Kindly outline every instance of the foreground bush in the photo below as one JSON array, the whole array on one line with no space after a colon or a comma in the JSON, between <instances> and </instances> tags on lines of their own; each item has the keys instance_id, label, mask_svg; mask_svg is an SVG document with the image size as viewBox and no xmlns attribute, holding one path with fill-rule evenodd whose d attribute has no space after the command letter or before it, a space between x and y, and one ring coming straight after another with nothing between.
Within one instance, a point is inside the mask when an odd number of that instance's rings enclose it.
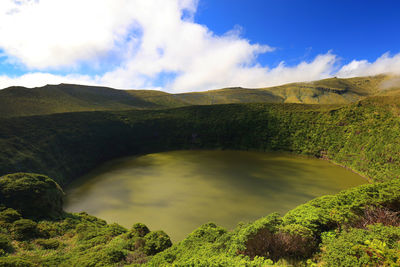
<instances>
[{"instance_id":1,"label":"foreground bush","mask_svg":"<svg viewBox=\"0 0 400 267\"><path fill-rule=\"evenodd\" d=\"M17 210L20 213L25 217L32 218L56 218L62 215L63 192L56 182L47 176L37 174L19 173L1 176L0 179L0 205Z\"/></svg>"},{"instance_id":2,"label":"foreground bush","mask_svg":"<svg viewBox=\"0 0 400 267\"><path fill-rule=\"evenodd\" d=\"M315 263L322 263L332 266L364 266L370 263L374 266L395 266L399 265L400 229L399 225L400 219L400 180L395 180L385 183L369 184L343 191L339 194L317 198L288 212L285 216L281 217L277 214L271 214L252 223L239 225L232 233L213 224L206 224L196 230L183 241L156 255L150 262L155 265L170 265L185 266L189 265L214 266L267 266L273 263L280 265L303 265ZM374 211L370 211L371 207L375 207ZM363 229L354 228L363 226ZM386 218L381 218L382 213Z\"/></svg>"},{"instance_id":3,"label":"foreground bush","mask_svg":"<svg viewBox=\"0 0 400 267\"><path fill-rule=\"evenodd\" d=\"M246 266L291 265L319 264L323 263L329 266L362 266L368 264L387 266L395 266L399 264L400 240L400 180L393 180L389 182L364 185L344 191L339 194L317 198L290 211L283 218L277 214L271 214L252 223L241 224L231 232L212 223L205 224L194 231L183 241L173 245L167 234L162 231L151 232L146 225L138 223L128 230L117 224L108 224L102 220L83 212L78 214L63 213L56 219L39 219L35 221L25 217L26 213L3 205L0 209L0 266L57 266L61 265L82 266L109 266L145 264L151 266ZM12 188L16 191L21 181L18 179ZM24 190L29 192L29 186L23 185ZM38 185L34 181L33 188Z\"/></svg>"},{"instance_id":4,"label":"foreground bush","mask_svg":"<svg viewBox=\"0 0 400 267\"><path fill-rule=\"evenodd\" d=\"M169 237L165 232L161 231L155 231L157 232L152 232L147 234L144 238L145 242L144 250L147 255L154 255L172 246L172 243Z\"/></svg>"},{"instance_id":5,"label":"foreground bush","mask_svg":"<svg viewBox=\"0 0 400 267\"><path fill-rule=\"evenodd\" d=\"M354 228L337 233L332 233L324 235L322 245L323 247L322 260L329 266L400 266L400 228L398 227L383 226L381 223L376 225L371 225L365 229L358 229Z\"/></svg>"}]
</instances>

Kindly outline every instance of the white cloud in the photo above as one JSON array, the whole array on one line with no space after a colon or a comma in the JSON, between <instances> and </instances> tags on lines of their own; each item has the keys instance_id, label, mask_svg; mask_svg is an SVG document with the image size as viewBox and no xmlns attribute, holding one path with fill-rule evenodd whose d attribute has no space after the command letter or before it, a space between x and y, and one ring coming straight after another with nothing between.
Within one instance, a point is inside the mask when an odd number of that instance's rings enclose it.
<instances>
[{"instance_id":1,"label":"white cloud","mask_svg":"<svg viewBox=\"0 0 400 267\"><path fill-rule=\"evenodd\" d=\"M33 69L41 69L73 66L81 61L97 59L111 50L116 49L125 39L130 29L134 24L134 18L132 8L129 0L48 0L0 0L0 47L12 58Z\"/></svg>"},{"instance_id":2,"label":"white cloud","mask_svg":"<svg viewBox=\"0 0 400 267\"><path fill-rule=\"evenodd\" d=\"M354 60L340 69L337 74L338 77L343 77L370 76L385 73L397 74L398 76L400 73L400 53L392 56L391 57L389 53L385 53L374 62L371 63L366 60Z\"/></svg>"},{"instance_id":3,"label":"white cloud","mask_svg":"<svg viewBox=\"0 0 400 267\"><path fill-rule=\"evenodd\" d=\"M274 51L270 46L262 44L254 44L240 36L240 26L223 35L216 35L204 25L197 24L193 20L197 7L197 0L24 0L0 0L0 49L4 51L8 61L28 69L29 73L18 77L0 76L0 89L12 85L22 85L30 87L63 82L74 83L104 85L119 88L153 88L159 86L159 81L165 73L172 75L162 85L166 91L176 92L205 90L231 86L256 87L271 86L291 82L316 80L334 75L337 57L330 53L320 55L310 62L302 62L294 66L288 66L283 62L273 69L257 64L257 57L261 54ZM388 70L399 70L399 55L394 56L384 55L375 62L355 61L343 67L337 74L345 77ZM91 74L99 70L98 66L107 66L108 71L102 74L84 75L79 74L80 66L91 67ZM72 72L68 75L60 75L50 74L45 71L62 69L63 73Z\"/></svg>"}]
</instances>

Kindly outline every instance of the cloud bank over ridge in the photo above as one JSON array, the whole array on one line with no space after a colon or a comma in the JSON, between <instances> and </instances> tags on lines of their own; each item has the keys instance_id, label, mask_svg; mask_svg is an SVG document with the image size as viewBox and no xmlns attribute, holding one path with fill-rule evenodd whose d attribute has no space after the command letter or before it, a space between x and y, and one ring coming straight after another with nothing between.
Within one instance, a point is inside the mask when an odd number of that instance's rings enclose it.
<instances>
[{"instance_id":1,"label":"cloud bank over ridge","mask_svg":"<svg viewBox=\"0 0 400 267\"><path fill-rule=\"evenodd\" d=\"M288 66L283 62L272 68L260 65L257 60L258 56L265 53L273 53L274 49L268 45L254 43L242 37L239 29L235 28L223 35L217 35L205 26L197 23L193 19L197 9L198 0L84 0L1 0L0 5L0 58L8 64L17 66L26 70L26 74L13 76L0 73L0 88L16 85L32 87L60 83L74 83L109 86L119 88L157 88L172 92L197 91L232 86L239 86L256 88L300 81L310 81L333 76L348 77L371 75L388 72L400 75L400 54L394 55L384 54L374 62L363 60L354 60L345 66L340 66L340 58L331 52L319 55L310 61L305 61L293 66Z\"/></svg>"}]
</instances>

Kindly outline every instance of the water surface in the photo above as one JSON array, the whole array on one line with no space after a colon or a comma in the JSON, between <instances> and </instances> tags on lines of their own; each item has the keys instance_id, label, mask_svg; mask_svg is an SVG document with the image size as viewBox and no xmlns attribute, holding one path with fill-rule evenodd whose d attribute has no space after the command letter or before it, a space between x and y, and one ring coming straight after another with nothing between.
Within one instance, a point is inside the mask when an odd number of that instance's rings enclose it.
<instances>
[{"instance_id":1,"label":"water surface","mask_svg":"<svg viewBox=\"0 0 400 267\"><path fill-rule=\"evenodd\" d=\"M235 151L173 151L118 159L104 164L78 180L67 189L65 209L70 212L86 211L90 214L106 220L109 223L116 222L129 228L136 222L143 222L152 230L165 230L175 242L181 240L200 225L211 221L232 230L239 221L251 221L273 212L284 213L300 204L318 196L336 193L343 189L356 186L367 182L361 176L326 161L288 154Z\"/></svg>"}]
</instances>

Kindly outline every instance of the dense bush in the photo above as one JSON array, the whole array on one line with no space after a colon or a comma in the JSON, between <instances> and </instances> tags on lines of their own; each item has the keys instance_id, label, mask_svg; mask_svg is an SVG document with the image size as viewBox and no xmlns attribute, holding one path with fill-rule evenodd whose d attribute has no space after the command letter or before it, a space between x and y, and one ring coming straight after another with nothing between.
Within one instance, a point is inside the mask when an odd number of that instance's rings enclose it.
<instances>
[{"instance_id":1,"label":"dense bush","mask_svg":"<svg viewBox=\"0 0 400 267\"><path fill-rule=\"evenodd\" d=\"M64 213L62 217L56 220L41 220L37 222L25 218L21 218L11 223L6 223L8 228L0 235L0 266L108 266L139 263L147 262L152 255L172 245L168 236L163 231L152 232L143 224L135 224L131 232L117 224L108 224L102 220L84 213L72 214ZM4 214L18 214L8 208ZM8 219L9 215L4 217ZM131 245L137 243L137 246Z\"/></svg>"},{"instance_id":2,"label":"dense bush","mask_svg":"<svg viewBox=\"0 0 400 267\"><path fill-rule=\"evenodd\" d=\"M322 260L329 266L400 266L400 227L387 227L379 224L370 226L366 229L356 229L354 228L335 234L336 233L323 235L323 247Z\"/></svg>"},{"instance_id":3,"label":"dense bush","mask_svg":"<svg viewBox=\"0 0 400 267\"><path fill-rule=\"evenodd\" d=\"M150 231L147 226L141 223L137 223L133 225L131 231L129 233L130 237L134 237L135 236L139 237L143 237L147 235Z\"/></svg>"},{"instance_id":4,"label":"dense bush","mask_svg":"<svg viewBox=\"0 0 400 267\"><path fill-rule=\"evenodd\" d=\"M385 226L393 226L400 227L400 212L398 211L394 211L386 207L379 207L369 206L364 209L364 214L361 215L359 219L355 221L352 225L353 226L357 228L366 228L368 225L375 224L379 223Z\"/></svg>"},{"instance_id":5,"label":"dense bush","mask_svg":"<svg viewBox=\"0 0 400 267\"><path fill-rule=\"evenodd\" d=\"M377 256L382 261L375 261L376 265L383 264L396 266L398 247L400 243L400 237L398 233L400 227L375 225L377 221L371 220L367 229L360 229L352 228L352 225L357 225L369 212L370 206L387 211L387 207L391 207L390 216L397 216L400 208L397 204L400 199L400 180L394 180L389 182L365 185L343 191L336 195L326 196L315 199L290 211L282 218L277 214L271 214L252 223L239 225L232 233L213 224L206 224L196 230L183 241L156 255L149 263L157 265L166 265L170 264L183 265L197 264L206 266L214 264L211 259L233 265L234 263L250 266L259 261L266 265L271 264L271 260L279 264L304 264L314 258L320 263L325 262L333 266L355 266L364 264L367 259L365 255L369 255L369 250L379 245L385 247L384 252L375 251ZM347 239L353 238L353 234L348 233L356 233L363 238L346 243ZM354 250L353 246L357 246L357 255L364 255L362 261L352 254ZM389 220L397 223L397 219L393 217ZM318 249L322 246L322 252ZM340 261L343 265L337 265Z\"/></svg>"},{"instance_id":6,"label":"dense bush","mask_svg":"<svg viewBox=\"0 0 400 267\"><path fill-rule=\"evenodd\" d=\"M156 232L151 232L147 234L144 238L145 242L144 250L147 255L154 255L172 246L172 243L169 237L165 232L161 231L154 231Z\"/></svg>"},{"instance_id":7,"label":"dense bush","mask_svg":"<svg viewBox=\"0 0 400 267\"><path fill-rule=\"evenodd\" d=\"M8 235L2 234L0 232L0 251L2 250L4 252L9 252L13 249L12 248L11 240Z\"/></svg>"},{"instance_id":8,"label":"dense bush","mask_svg":"<svg viewBox=\"0 0 400 267\"><path fill-rule=\"evenodd\" d=\"M306 259L312 256L316 251L318 247L315 238L298 234L283 232L272 233L267 229L262 229L248 239L246 243L246 250L240 253L252 257L261 256L277 261L282 258L287 259Z\"/></svg>"},{"instance_id":9,"label":"dense bush","mask_svg":"<svg viewBox=\"0 0 400 267\"><path fill-rule=\"evenodd\" d=\"M323 262L331 266L362 265L369 261L376 265L398 265L400 237L398 224L399 220L400 179L388 182L364 185L344 191L336 195L320 197L300 206L281 217L277 214L271 214L252 223L241 224L232 232L211 223L205 224L191 233L183 242L172 245L168 235L161 231L152 232L143 224L137 223L129 231L117 224L108 225L105 221L84 213L76 214L64 214L57 220L41 220L37 223L22 216L13 209L3 209L0 217L5 227L0 234L0 266L26 266L22 264L41 266L71 265L76 266L106 266L122 264L147 264L151 266L175 265L180 266L259 266L275 264L303 264L315 262Z\"/></svg>"},{"instance_id":10,"label":"dense bush","mask_svg":"<svg viewBox=\"0 0 400 267\"><path fill-rule=\"evenodd\" d=\"M8 223L12 223L17 220L22 218L21 217L21 216L16 210L9 208L0 212L0 221L2 221Z\"/></svg>"},{"instance_id":11,"label":"dense bush","mask_svg":"<svg viewBox=\"0 0 400 267\"><path fill-rule=\"evenodd\" d=\"M17 173L15 174L11 174L0 177L0 203L3 203L7 207L15 209L25 217L34 218L42 218L46 217L55 218L62 214L63 192L59 186L50 178L44 175L23 173Z\"/></svg>"},{"instance_id":12,"label":"dense bush","mask_svg":"<svg viewBox=\"0 0 400 267\"><path fill-rule=\"evenodd\" d=\"M12 232L13 237L17 240L28 240L37 237L38 233L37 228L37 223L31 220L27 219L21 219L19 220L18 220L13 223Z\"/></svg>"}]
</instances>

